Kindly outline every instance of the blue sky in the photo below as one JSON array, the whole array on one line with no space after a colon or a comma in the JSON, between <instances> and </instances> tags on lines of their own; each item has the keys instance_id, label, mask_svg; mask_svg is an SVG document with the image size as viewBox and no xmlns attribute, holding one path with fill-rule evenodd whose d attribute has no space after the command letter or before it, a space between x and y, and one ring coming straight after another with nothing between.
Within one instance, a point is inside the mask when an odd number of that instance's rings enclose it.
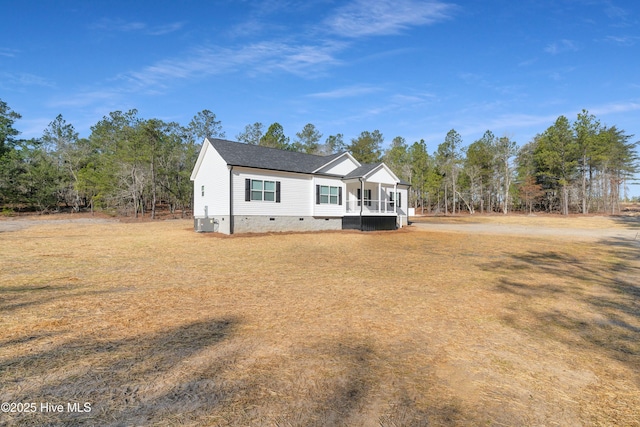
<instances>
[{"instance_id":1,"label":"blue sky","mask_svg":"<svg viewBox=\"0 0 640 427\"><path fill-rule=\"evenodd\" d=\"M640 4L631 0L521 0L455 1L380 0L152 1L74 1L20 0L4 4L0 43L0 98L23 117L16 125L24 137L37 137L59 113L85 138L92 126L111 111L137 108L141 117L175 121L186 125L197 112L208 108L221 120L228 139L234 139L247 124L279 122L292 141L306 123L313 123L325 137L341 132L347 143L363 131L380 130L388 143L398 135L410 143L424 138L431 153L453 127L461 134L465 145L481 137L487 128L499 136L507 135L522 145L551 125L560 114L572 120L585 108L604 124L615 125L640 139Z\"/></svg>"}]
</instances>

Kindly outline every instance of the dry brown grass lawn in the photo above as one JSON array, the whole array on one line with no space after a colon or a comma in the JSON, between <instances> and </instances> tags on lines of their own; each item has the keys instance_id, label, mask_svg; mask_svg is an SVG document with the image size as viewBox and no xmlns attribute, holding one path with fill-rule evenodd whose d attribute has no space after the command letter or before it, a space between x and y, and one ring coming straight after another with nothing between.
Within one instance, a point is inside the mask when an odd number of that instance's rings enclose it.
<instances>
[{"instance_id":1,"label":"dry brown grass lawn","mask_svg":"<svg viewBox=\"0 0 640 427\"><path fill-rule=\"evenodd\" d=\"M193 233L190 220L140 223L34 223L30 227L0 234L0 401L5 402L37 402L38 412L29 414L0 413L0 425L263 425L272 426L603 425L640 426L640 245L637 241L615 240L589 242L455 233L432 233L409 228L396 232L365 233L349 232L222 237ZM42 413L40 403L90 402L90 413Z\"/></svg>"}]
</instances>

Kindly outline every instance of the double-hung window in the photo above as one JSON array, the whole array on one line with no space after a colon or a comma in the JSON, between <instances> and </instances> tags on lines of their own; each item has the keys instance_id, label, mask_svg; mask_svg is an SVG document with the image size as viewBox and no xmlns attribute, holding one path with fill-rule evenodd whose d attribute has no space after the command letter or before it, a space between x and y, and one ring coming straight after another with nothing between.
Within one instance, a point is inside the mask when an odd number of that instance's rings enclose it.
<instances>
[{"instance_id":1,"label":"double-hung window","mask_svg":"<svg viewBox=\"0 0 640 427\"><path fill-rule=\"evenodd\" d=\"M251 180L251 201L275 201L275 194L276 186L275 181Z\"/></svg>"},{"instance_id":2,"label":"double-hung window","mask_svg":"<svg viewBox=\"0 0 640 427\"><path fill-rule=\"evenodd\" d=\"M255 201L280 202L280 181L275 181L265 180L245 179L245 201Z\"/></svg>"},{"instance_id":3,"label":"double-hung window","mask_svg":"<svg viewBox=\"0 0 640 427\"><path fill-rule=\"evenodd\" d=\"M316 185L316 204L321 204L342 205L342 188L340 187L334 186Z\"/></svg>"},{"instance_id":4,"label":"double-hung window","mask_svg":"<svg viewBox=\"0 0 640 427\"><path fill-rule=\"evenodd\" d=\"M320 204L333 204L338 205L338 200L339 188L331 186L320 186Z\"/></svg>"}]
</instances>

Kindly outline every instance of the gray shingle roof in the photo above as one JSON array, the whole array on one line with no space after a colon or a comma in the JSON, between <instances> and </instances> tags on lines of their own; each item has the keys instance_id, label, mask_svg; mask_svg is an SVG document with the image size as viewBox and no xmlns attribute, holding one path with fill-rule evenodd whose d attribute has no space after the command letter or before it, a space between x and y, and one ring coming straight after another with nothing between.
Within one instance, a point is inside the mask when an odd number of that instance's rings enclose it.
<instances>
[{"instance_id":1,"label":"gray shingle roof","mask_svg":"<svg viewBox=\"0 0 640 427\"><path fill-rule=\"evenodd\" d=\"M213 138L207 138L222 157L229 165L290 172L294 172L310 174L343 154L339 153L323 156L283 150ZM382 163L363 164L342 178L357 178L362 177ZM411 185L405 181L401 180L400 184Z\"/></svg>"},{"instance_id":2,"label":"gray shingle roof","mask_svg":"<svg viewBox=\"0 0 640 427\"><path fill-rule=\"evenodd\" d=\"M374 164L364 164L357 168L352 171L343 178L350 179L363 177L383 163L376 163ZM404 185L411 186L411 184L404 180L400 179L399 184Z\"/></svg>"},{"instance_id":3,"label":"gray shingle roof","mask_svg":"<svg viewBox=\"0 0 640 427\"><path fill-rule=\"evenodd\" d=\"M340 153L324 156L288 151L272 148L235 142L219 139L207 138L222 157L229 165L259 168L263 169L304 173L311 173L342 154Z\"/></svg>"},{"instance_id":4,"label":"gray shingle roof","mask_svg":"<svg viewBox=\"0 0 640 427\"><path fill-rule=\"evenodd\" d=\"M375 164L364 164L359 167L358 167L345 176L344 178L357 178L365 176L368 173L374 169L382 163L377 163Z\"/></svg>"}]
</instances>

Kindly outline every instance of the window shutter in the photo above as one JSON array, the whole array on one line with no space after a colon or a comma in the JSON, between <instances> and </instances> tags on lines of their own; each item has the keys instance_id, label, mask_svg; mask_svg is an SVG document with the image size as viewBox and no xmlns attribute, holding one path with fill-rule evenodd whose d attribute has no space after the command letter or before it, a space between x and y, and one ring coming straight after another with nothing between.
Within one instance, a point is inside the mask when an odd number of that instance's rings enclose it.
<instances>
[{"instance_id":1,"label":"window shutter","mask_svg":"<svg viewBox=\"0 0 640 427\"><path fill-rule=\"evenodd\" d=\"M251 180L249 179L245 179L245 201L250 201L251 199Z\"/></svg>"},{"instance_id":2,"label":"window shutter","mask_svg":"<svg viewBox=\"0 0 640 427\"><path fill-rule=\"evenodd\" d=\"M281 201L281 183L280 181L276 181L276 203L280 203Z\"/></svg>"},{"instance_id":3,"label":"window shutter","mask_svg":"<svg viewBox=\"0 0 640 427\"><path fill-rule=\"evenodd\" d=\"M362 197L361 196L361 190L359 187L357 190L357 205L360 206L361 206Z\"/></svg>"},{"instance_id":4,"label":"window shutter","mask_svg":"<svg viewBox=\"0 0 640 427\"><path fill-rule=\"evenodd\" d=\"M401 192L398 192L397 195L397 202L398 208L401 208L402 207L401 200Z\"/></svg>"},{"instance_id":5,"label":"window shutter","mask_svg":"<svg viewBox=\"0 0 640 427\"><path fill-rule=\"evenodd\" d=\"M316 204L320 204L320 185L316 185Z\"/></svg>"},{"instance_id":6,"label":"window shutter","mask_svg":"<svg viewBox=\"0 0 640 427\"><path fill-rule=\"evenodd\" d=\"M339 205L342 205L342 187L337 188L339 189L338 202Z\"/></svg>"}]
</instances>

